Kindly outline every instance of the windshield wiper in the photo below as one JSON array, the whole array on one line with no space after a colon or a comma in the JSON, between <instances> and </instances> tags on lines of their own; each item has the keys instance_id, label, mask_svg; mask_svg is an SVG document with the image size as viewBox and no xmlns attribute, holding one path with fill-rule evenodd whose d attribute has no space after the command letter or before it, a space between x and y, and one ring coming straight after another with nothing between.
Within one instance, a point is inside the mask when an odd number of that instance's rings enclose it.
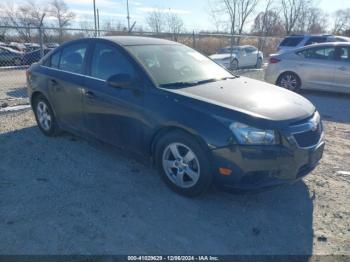
<instances>
[{"instance_id":1,"label":"windshield wiper","mask_svg":"<svg viewBox=\"0 0 350 262\"><path fill-rule=\"evenodd\" d=\"M173 88L180 87L186 87L199 85L208 83L213 82L230 79L233 79L237 77L238 76L233 76L231 77L217 78L213 78L204 80L194 81L182 81L170 83L165 84L161 84L160 87L175 87Z\"/></svg>"}]
</instances>

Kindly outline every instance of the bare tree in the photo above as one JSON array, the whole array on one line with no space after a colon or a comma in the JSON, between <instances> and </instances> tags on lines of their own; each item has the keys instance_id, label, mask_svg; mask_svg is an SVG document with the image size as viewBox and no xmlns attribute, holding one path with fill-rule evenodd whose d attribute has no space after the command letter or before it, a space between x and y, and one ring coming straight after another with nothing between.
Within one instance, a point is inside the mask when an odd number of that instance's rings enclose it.
<instances>
[{"instance_id":1,"label":"bare tree","mask_svg":"<svg viewBox=\"0 0 350 262\"><path fill-rule=\"evenodd\" d=\"M209 1L208 3L209 7L209 11L208 13L214 26L215 26L215 32L227 32L229 28L227 25L227 19L221 14L226 13L225 8L224 8L221 3L221 8L217 3L218 0L214 1Z\"/></svg>"},{"instance_id":2,"label":"bare tree","mask_svg":"<svg viewBox=\"0 0 350 262\"><path fill-rule=\"evenodd\" d=\"M164 14L160 11L162 10L154 10L153 12L149 13L147 17L146 18L146 23L152 32L158 34L164 31L164 24L165 19L164 18Z\"/></svg>"},{"instance_id":3,"label":"bare tree","mask_svg":"<svg viewBox=\"0 0 350 262\"><path fill-rule=\"evenodd\" d=\"M312 6L312 1L314 0L282 0L281 3L282 13L283 15L285 32L287 35L292 33L296 26L297 22L300 17L302 17L305 12L305 10L311 6Z\"/></svg>"},{"instance_id":4,"label":"bare tree","mask_svg":"<svg viewBox=\"0 0 350 262\"><path fill-rule=\"evenodd\" d=\"M46 6L39 5L35 0L28 0L23 4L19 6L12 5L14 3L8 2L0 6L6 16L8 20L9 25L17 27L15 28L21 38L25 41L32 41L32 31L29 27L39 27L43 21L42 22L43 18L47 12Z\"/></svg>"},{"instance_id":5,"label":"bare tree","mask_svg":"<svg viewBox=\"0 0 350 262\"><path fill-rule=\"evenodd\" d=\"M252 33L257 34L261 36L280 36L284 33L284 29L282 25L282 20L279 14L279 10L274 6L273 7L274 1L272 0L267 0L266 4L265 9L264 11L259 13L256 17L252 28Z\"/></svg>"},{"instance_id":6,"label":"bare tree","mask_svg":"<svg viewBox=\"0 0 350 262\"><path fill-rule=\"evenodd\" d=\"M333 29L332 30L334 34L344 34L344 32L350 29L350 8L346 8L348 9L342 10L343 9L337 10L334 14L334 19L335 17Z\"/></svg>"},{"instance_id":7,"label":"bare tree","mask_svg":"<svg viewBox=\"0 0 350 262\"><path fill-rule=\"evenodd\" d=\"M297 33L307 33L316 34L323 33L327 31L328 19L328 15L320 9L318 8L312 7L308 7L303 10L296 23L295 27L293 31Z\"/></svg>"},{"instance_id":8,"label":"bare tree","mask_svg":"<svg viewBox=\"0 0 350 262\"><path fill-rule=\"evenodd\" d=\"M49 12L50 10L50 15L56 19L59 30L59 42L62 42L63 38L63 29L69 25L71 21L75 18L75 14L68 9L67 4L63 1L65 0L52 0L50 3L50 7Z\"/></svg>"},{"instance_id":9,"label":"bare tree","mask_svg":"<svg viewBox=\"0 0 350 262\"><path fill-rule=\"evenodd\" d=\"M169 12L170 13L167 13L165 17L166 19L167 29L168 29L167 31L171 33L174 41L177 41L178 39L179 34L181 33L184 27L184 23L182 19L177 14Z\"/></svg>"}]
</instances>

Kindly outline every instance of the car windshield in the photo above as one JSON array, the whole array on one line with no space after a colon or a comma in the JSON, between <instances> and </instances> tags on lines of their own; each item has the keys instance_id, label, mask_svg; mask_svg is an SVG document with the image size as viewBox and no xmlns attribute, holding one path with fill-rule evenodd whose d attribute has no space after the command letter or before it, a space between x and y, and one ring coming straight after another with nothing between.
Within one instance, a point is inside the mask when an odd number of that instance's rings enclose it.
<instances>
[{"instance_id":1,"label":"car windshield","mask_svg":"<svg viewBox=\"0 0 350 262\"><path fill-rule=\"evenodd\" d=\"M233 78L234 76L211 60L205 56L194 50L183 45L154 45L132 46L127 47L130 52L139 60L153 78L156 83L161 87L176 88L184 86L194 85L222 79Z\"/></svg>"}]
</instances>

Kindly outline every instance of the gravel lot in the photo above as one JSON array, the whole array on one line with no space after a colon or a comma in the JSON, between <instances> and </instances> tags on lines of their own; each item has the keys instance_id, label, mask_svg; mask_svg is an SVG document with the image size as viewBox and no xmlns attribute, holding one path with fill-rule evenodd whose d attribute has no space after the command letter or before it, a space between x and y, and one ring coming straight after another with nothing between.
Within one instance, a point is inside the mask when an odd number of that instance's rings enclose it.
<instances>
[{"instance_id":1,"label":"gravel lot","mask_svg":"<svg viewBox=\"0 0 350 262\"><path fill-rule=\"evenodd\" d=\"M304 93L319 109L324 119L327 146L320 166L304 180L293 185L262 193L244 194L231 194L220 192L215 189L196 199L189 199L176 195L165 186L156 172L149 166L113 148L66 134L57 138L48 138L42 135L36 126L32 112L28 110L12 113L0 114L0 253L5 254L211 254L350 254L350 172L350 119L350 96L313 93Z\"/></svg>"}]
</instances>

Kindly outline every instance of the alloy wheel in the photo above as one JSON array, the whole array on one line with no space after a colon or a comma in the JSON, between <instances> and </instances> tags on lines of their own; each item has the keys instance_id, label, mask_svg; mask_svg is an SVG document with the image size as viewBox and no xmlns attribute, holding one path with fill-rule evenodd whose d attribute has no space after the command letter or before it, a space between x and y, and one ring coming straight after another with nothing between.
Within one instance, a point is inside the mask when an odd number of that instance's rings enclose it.
<instances>
[{"instance_id":1,"label":"alloy wheel","mask_svg":"<svg viewBox=\"0 0 350 262\"><path fill-rule=\"evenodd\" d=\"M280 82L280 86L293 91L297 89L298 87L298 81L297 77L293 74L286 74L282 76Z\"/></svg>"},{"instance_id":2,"label":"alloy wheel","mask_svg":"<svg viewBox=\"0 0 350 262\"><path fill-rule=\"evenodd\" d=\"M181 188L188 188L194 186L197 182L199 178L200 174L200 167L198 159L194 152L190 148L185 145L181 143L171 143L164 149L162 159L162 165L165 173L172 183Z\"/></svg>"},{"instance_id":3,"label":"alloy wheel","mask_svg":"<svg viewBox=\"0 0 350 262\"><path fill-rule=\"evenodd\" d=\"M48 107L45 102L41 101L37 104L37 109L36 111L38 120L40 125L45 131L49 131L51 127L52 123L52 118Z\"/></svg>"}]
</instances>

